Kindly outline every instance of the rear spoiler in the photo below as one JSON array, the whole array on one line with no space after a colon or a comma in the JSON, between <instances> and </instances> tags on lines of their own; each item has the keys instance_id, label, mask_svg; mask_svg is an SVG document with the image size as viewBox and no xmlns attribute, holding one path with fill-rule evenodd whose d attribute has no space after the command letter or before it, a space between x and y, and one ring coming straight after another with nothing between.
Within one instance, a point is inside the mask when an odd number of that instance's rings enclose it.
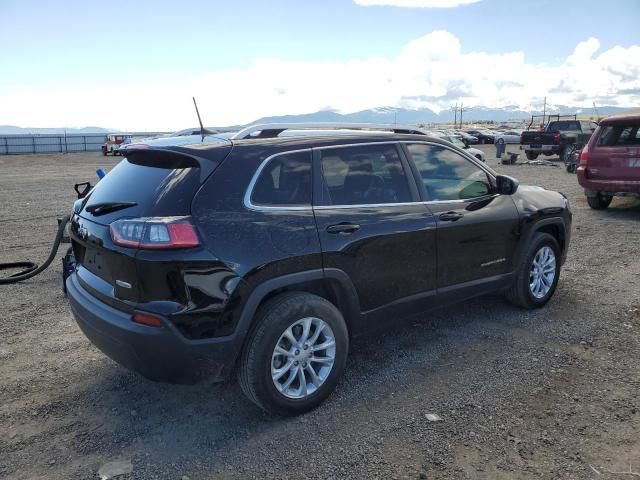
<instances>
[{"instance_id":1,"label":"rear spoiler","mask_svg":"<svg viewBox=\"0 0 640 480\"><path fill-rule=\"evenodd\" d=\"M144 144L133 144L119 149L120 154L125 157L132 164L150 167L170 169L198 168L200 171L200 182L202 183L220 164L228 155L232 148L232 144L230 143L218 145L206 149L200 148L190 148L177 146L157 147L151 146Z\"/></svg>"}]
</instances>

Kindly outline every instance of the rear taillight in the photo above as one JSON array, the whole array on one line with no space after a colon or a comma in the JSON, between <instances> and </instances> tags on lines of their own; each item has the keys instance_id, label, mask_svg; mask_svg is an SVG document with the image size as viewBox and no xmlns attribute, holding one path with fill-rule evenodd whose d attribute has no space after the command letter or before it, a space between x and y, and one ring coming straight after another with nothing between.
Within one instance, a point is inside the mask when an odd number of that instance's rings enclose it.
<instances>
[{"instance_id":1,"label":"rear taillight","mask_svg":"<svg viewBox=\"0 0 640 480\"><path fill-rule=\"evenodd\" d=\"M588 146L585 146L581 152L580 156L580 160L579 164L582 165L587 165L589 158Z\"/></svg>"},{"instance_id":2,"label":"rear taillight","mask_svg":"<svg viewBox=\"0 0 640 480\"><path fill-rule=\"evenodd\" d=\"M189 248L199 246L199 241L195 227L185 217L163 217L159 218L138 218L117 220L110 225L111 238L114 244L126 247L145 249L168 249Z\"/></svg>"},{"instance_id":3,"label":"rear taillight","mask_svg":"<svg viewBox=\"0 0 640 480\"><path fill-rule=\"evenodd\" d=\"M558 143L560 140L561 133L560 135L560 133L556 133L553 135L554 141L554 142Z\"/></svg>"}]
</instances>

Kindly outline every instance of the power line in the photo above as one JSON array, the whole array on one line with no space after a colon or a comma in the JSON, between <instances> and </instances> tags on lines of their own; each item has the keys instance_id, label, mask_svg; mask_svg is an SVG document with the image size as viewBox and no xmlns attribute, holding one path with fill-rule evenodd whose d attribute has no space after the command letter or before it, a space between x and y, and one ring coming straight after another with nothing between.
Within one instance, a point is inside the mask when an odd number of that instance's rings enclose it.
<instances>
[{"instance_id":1,"label":"power line","mask_svg":"<svg viewBox=\"0 0 640 480\"><path fill-rule=\"evenodd\" d=\"M463 112L465 112L470 108L463 108L463 104L462 102L459 110L460 112L460 129L462 129L462 122Z\"/></svg>"}]
</instances>

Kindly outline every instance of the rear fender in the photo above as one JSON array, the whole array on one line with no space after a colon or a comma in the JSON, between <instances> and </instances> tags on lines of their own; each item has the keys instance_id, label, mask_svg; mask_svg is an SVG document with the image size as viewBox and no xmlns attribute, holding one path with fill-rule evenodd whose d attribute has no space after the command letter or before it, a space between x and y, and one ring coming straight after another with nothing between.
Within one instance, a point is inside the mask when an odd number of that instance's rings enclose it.
<instances>
[{"instance_id":1,"label":"rear fender","mask_svg":"<svg viewBox=\"0 0 640 480\"><path fill-rule=\"evenodd\" d=\"M235 332L232 334L234 338L234 357L230 363L234 363L243 347L248 333L254 322L257 311L264 300L280 291L309 291L309 286L321 282L329 294L329 299L342 313L349 328L357 328L361 319L360 307L356 289L346 273L338 269L315 269L286 275L268 280L261 284L252 291L244 305Z\"/></svg>"}]
</instances>

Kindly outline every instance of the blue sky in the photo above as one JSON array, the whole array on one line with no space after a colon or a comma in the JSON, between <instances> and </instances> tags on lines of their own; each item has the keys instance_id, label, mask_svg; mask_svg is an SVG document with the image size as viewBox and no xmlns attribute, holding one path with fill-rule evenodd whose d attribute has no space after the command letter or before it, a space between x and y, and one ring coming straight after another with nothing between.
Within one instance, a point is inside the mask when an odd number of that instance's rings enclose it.
<instances>
[{"instance_id":1,"label":"blue sky","mask_svg":"<svg viewBox=\"0 0 640 480\"><path fill-rule=\"evenodd\" d=\"M246 121L264 114L303 113L279 110L278 105L310 109L331 108L344 111L375 104L376 90L363 89L367 99L341 102L339 92L327 91L324 103L322 83L312 82L316 102L282 101L289 91L304 96L299 87L306 79L301 69L347 77L346 82L365 84L369 75L375 75L375 58L388 62L379 71L392 76L397 88L393 96L380 91L380 102L402 104L409 98L424 97L424 105L436 109L458 91L472 103L496 103L497 95L486 95L488 85L469 85L453 70L448 85L442 78L425 80L425 69L412 72L410 78L395 78L394 70L406 65L397 61L406 46L434 32L447 32L450 36L434 38L414 48L414 61L446 71L455 59L467 61L473 70L469 75L484 76L483 64L469 54L484 54L486 67L493 70L492 61L505 63L504 79L528 87L520 78L513 79L506 66L532 68L552 75L562 68L581 42L597 39L590 50L592 59L616 47L622 47L608 62L636 53L634 47L640 45L640 0L579 1L482 0L452 8L412 8L392 6L361 6L350 0L297 1L111 1L107 2L0 0L0 101L14 98L11 109L0 111L0 123L50 126L60 108L60 96L67 97L69 109L59 120L79 126L88 122L109 125L118 121L117 112L102 105L92 111L86 107L100 105L101 95L111 103L115 94L138 110L149 106L137 98L142 91L156 96L164 89L172 95L169 105L179 105L180 84L190 87L184 98L196 93L210 109L218 106L217 122ZM226 89L229 96L240 96L254 85L263 95L264 74L277 70L269 85L275 97L262 103L259 97L251 96L255 112L243 104L242 115L227 111L234 105L221 102L212 91ZM625 65L619 90L632 92L640 86L626 78L635 75L638 61ZM604 87L608 80L602 77L599 86L587 85L585 89L594 88L593 98L616 100L616 91ZM39 112L19 110L16 98L39 98ZM446 64L431 62L438 54L439 41L451 62ZM169 110L166 119L156 119L158 126L174 127ZM619 103L636 103L640 95L618 97ZM569 90L569 83L546 86L550 89ZM136 114L137 121L151 125L152 121ZM506 104L523 97L515 92ZM175 126L182 121L182 113L176 113ZM532 91L530 103L542 94ZM269 66L255 66L267 58ZM233 78L244 88L235 90ZM573 98L589 96L584 90ZM58 97L50 106L47 98ZM599 63L592 68L610 68ZM283 77L286 71L295 81ZM125 120L113 126L127 126ZM353 63L363 67L354 71ZM334 79L330 88L337 89Z\"/></svg>"}]
</instances>

